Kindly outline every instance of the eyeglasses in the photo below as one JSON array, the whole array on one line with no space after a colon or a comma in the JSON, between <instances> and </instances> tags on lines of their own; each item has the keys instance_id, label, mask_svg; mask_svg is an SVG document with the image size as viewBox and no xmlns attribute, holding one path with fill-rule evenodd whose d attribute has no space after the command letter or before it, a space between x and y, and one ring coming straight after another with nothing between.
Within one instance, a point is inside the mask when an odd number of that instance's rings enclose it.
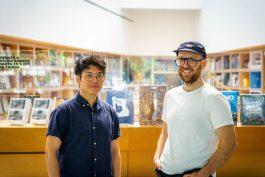
<instances>
[{"instance_id":1,"label":"eyeglasses","mask_svg":"<svg viewBox=\"0 0 265 177\"><path fill-rule=\"evenodd\" d=\"M94 75L94 74L89 73L85 75L85 78L89 81L93 81L93 80L95 77L98 82L102 82L103 81L105 76L104 75L103 73L98 74Z\"/></svg>"},{"instance_id":2,"label":"eyeglasses","mask_svg":"<svg viewBox=\"0 0 265 177\"><path fill-rule=\"evenodd\" d=\"M178 66L182 67L185 63L185 61L187 61L188 66L193 67L194 67L198 64L196 63L203 60L206 60L204 58L202 59L186 58L177 58L175 61L177 65Z\"/></svg>"}]
</instances>

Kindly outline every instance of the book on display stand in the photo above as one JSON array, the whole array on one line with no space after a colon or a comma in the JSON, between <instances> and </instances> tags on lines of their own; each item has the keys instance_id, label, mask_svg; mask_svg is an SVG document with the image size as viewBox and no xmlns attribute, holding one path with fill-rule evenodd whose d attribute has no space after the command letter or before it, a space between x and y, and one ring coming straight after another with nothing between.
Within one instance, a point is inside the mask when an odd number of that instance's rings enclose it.
<instances>
[{"instance_id":1,"label":"book on display stand","mask_svg":"<svg viewBox=\"0 0 265 177\"><path fill-rule=\"evenodd\" d=\"M117 114L118 115L120 124L133 124L134 122L134 112L133 95L133 91L127 90L107 90L106 93L106 102L107 102L113 107Z\"/></svg>"},{"instance_id":2,"label":"book on display stand","mask_svg":"<svg viewBox=\"0 0 265 177\"><path fill-rule=\"evenodd\" d=\"M31 102L30 99L24 98L11 98L10 103L8 114L8 122L11 124L24 124L28 123L31 106Z\"/></svg>"},{"instance_id":3,"label":"book on display stand","mask_svg":"<svg viewBox=\"0 0 265 177\"><path fill-rule=\"evenodd\" d=\"M240 96L241 112L240 118L242 126L243 125L265 125L265 94L243 94Z\"/></svg>"},{"instance_id":4,"label":"book on display stand","mask_svg":"<svg viewBox=\"0 0 265 177\"><path fill-rule=\"evenodd\" d=\"M30 122L30 123L35 124L48 124L50 116L51 113L54 107L54 101L52 99L48 98L35 98L34 101L32 111Z\"/></svg>"},{"instance_id":5,"label":"book on display stand","mask_svg":"<svg viewBox=\"0 0 265 177\"><path fill-rule=\"evenodd\" d=\"M162 115L164 98L167 88L166 86L140 86L139 89L139 119L140 125L158 125L162 124Z\"/></svg>"},{"instance_id":6,"label":"book on display stand","mask_svg":"<svg viewBox=\"0 0 265 177\"><path fill-rule=\"evenodd\" d=\"M222 94L226 97L229 102L230 106L233 119L235 125L237 124L237 120L238 106L238 100L239 92L237 91L221 91Z\"/></svg>"}]
</instances>

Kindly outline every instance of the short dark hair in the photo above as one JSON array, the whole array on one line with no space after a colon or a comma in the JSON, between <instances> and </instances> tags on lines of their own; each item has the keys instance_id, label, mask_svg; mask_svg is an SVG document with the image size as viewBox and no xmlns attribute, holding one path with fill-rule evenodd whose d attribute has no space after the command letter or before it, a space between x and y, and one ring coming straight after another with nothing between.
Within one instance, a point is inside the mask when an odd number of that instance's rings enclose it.
<instances>
[{"instance_id":1,"label":"short dark hair","mask_svg":"<svg viewBox=\"0 0 265 177\"><path fill-rule=\"evenodd\" d=\"M106 71L107 64L106 63L102 57L98 55L89 55L91 56L79 57L75 62L74 71L76 76L77 75L81 76L82 72L86 69L90 67L92 65L97 67L101 69L102 70L104 75L105 75Z\"/></svg>"}]
</instances>

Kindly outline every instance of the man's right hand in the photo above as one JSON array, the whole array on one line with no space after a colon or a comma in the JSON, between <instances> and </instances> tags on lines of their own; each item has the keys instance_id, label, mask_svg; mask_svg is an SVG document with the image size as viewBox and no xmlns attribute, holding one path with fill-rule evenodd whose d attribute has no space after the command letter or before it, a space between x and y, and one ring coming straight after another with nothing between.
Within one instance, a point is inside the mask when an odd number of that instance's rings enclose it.
<instances>
[{"instance_id":1,"label":"man's right hand","mask_svg":"<svg viewBox=\"0 0 265 177\"><path fill-rule=\"evenodd\" d=\"M161 162L159 158L154 158L154 162L155 166L156 169L161 170Z\"/></svg>"}]
</instances>

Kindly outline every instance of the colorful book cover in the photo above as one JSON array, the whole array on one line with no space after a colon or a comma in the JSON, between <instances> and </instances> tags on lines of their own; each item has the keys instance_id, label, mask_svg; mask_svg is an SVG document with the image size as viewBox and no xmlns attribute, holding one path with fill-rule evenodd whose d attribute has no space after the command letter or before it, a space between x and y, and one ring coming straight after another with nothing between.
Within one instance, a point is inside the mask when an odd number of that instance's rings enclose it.
<instances>
[{"instance_id":1,"label":"colorful book cover","mask_svg":"<svg viewBox=\"0 0 265 177\"><path fill-rule=\"evenodd\" d=\"M239 92L237 91L222 91L222 94L226 97L230 104L231 111L233 120L235 124L237 123L237 119L238 107L238 100Z\"/></svg>"},{"instance_id":2,"label":"colorful book cover","mask_svg":"<svg viewBox=\"0 0 265 177\"><path fill-rule=\"evenodd\" d=\"M141 125L157 125L162 124L162 119L163 103L165 94L167 89L166 86L140 86L139 89L139 121Z\"/></svg>"},{"instance_id":3,"label":"colorful book cover","mask_svg":"<svg viewBox=\"0 0 265 177\"><path fill-rule=\"evenodd\" d=\"M121 124L133 124L134 122L134 112L133 95L133 91L125 90L120 91L116 90L110 90L106 91L106 102L107 102L111 105L112 105L118 116Z\"/></svg>"},{"instance_id":4,"label":"colorful book cover","mask_svg":"<svg viewBox=\"0 0 265 177\"><path fill-rule=\"evenodd\" d=\"M238 111L238 98L239 92L237 91L222 91L222 94L226 97L230 104L232 114L233 113L237 113Z\"/></svg>"},{"instance_id":5,"label":"colorful book cover","mask_svg":"<svg viewBox=\"0 0 265 177\"><path fill-rule=\"evenodd\" d=\"M240 96L241 110L241 115L240 117L242 126L243 125L265 125L265 95L263 94L251 94L249 95L245 94L247 95L242 95Z\"/></svg>"},{"instance_id":6,"label":"colorful book cover","mask_svg":"<svg viewBox=\"0 0 265 177\"><path fill-rule=\"evenodd\" d=\"M250 75L250 87L253 88L261 88L261 72L251 72Z\"/></svg>"}]
</instances>

